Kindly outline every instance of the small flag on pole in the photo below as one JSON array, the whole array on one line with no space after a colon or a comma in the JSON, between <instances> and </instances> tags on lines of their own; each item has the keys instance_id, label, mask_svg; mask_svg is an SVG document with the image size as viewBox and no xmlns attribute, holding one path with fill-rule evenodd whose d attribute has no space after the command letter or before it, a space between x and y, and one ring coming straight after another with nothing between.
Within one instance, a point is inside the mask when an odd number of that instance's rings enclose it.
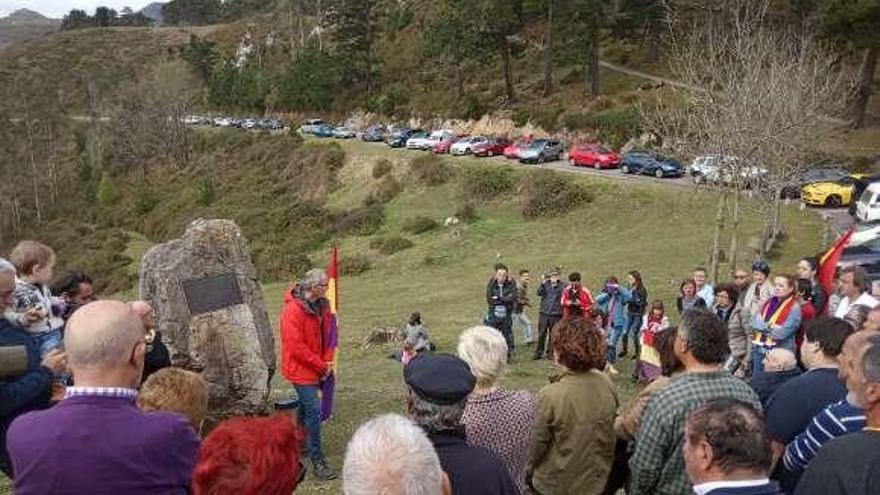
<instances>
[{"instance_id":1,"label":"small flag on pole","mask_svg":"<svg viewBox=\"0 0 880 495\"><path fill-rule=\"evenodd\" d=\"M336 373L338 337L338 249L335 245L331 252L331 258L326 270L328 285L326 295L329 305L328 326L327 340L324 347L332 353L333 372L326 379L321 382L321 418L322 422L326 421L332 416L334 400Z\"/></svg>"},{"instance_id":2,"label":"small flag on pole","mask_svg":"<svg viewBox=\"0 0 880 495\"><path fill-rule=\"evenodd\" d=\"M832 294L833 290L833 281L838 262L843 252L849 244L851 238L853 233L853 227L844 232L841 236L827 252L820 258L817 276L818 281L827 294ZM825 308L815 308L821 313Z\"/></svg>"}]
</instances>

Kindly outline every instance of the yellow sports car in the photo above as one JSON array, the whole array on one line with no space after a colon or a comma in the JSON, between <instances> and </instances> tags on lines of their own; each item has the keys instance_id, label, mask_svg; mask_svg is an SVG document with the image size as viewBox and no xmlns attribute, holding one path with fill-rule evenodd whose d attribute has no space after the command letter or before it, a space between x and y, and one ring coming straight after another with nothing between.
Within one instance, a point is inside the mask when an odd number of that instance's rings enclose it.
<instances>
[{"instance_id":1,"label":"yellow sports car","mask_svg":"<svg viewBox=\"0 0 880 495\"><path fill-rule=\"evenodd\" d=\"M811 205L833 207L848 206L851 202L854 185L857 180L865 176L864 174L853 174L831 182L820 182L807 185L802 188L801 193L801 197L804 202Z\"/></svg>"}]
</instances>

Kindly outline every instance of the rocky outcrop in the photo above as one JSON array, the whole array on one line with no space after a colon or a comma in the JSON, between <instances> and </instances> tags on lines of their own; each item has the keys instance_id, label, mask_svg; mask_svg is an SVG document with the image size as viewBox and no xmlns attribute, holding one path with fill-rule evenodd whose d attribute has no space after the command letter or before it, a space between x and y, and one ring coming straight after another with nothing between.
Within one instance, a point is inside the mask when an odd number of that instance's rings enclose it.
<instances>
[{"instance_id":1,"label":"rocky outcrop","mask_svg":"<svg viewBox=\"0 0 880 495\"><path fill-rule=\"evenodd\" d=\"M158 327L170 352L173 365L201 373L209 387L209 407L212 417L261 413L266 409L269 385L275 366L274 338L260 285L251 260L247 242L237 225L229 220L207 220L199 219L189 225L182 238L152 247L144 257L140 273L140 297L151 303L156 312Z\"/></svg>"}]
</instances>

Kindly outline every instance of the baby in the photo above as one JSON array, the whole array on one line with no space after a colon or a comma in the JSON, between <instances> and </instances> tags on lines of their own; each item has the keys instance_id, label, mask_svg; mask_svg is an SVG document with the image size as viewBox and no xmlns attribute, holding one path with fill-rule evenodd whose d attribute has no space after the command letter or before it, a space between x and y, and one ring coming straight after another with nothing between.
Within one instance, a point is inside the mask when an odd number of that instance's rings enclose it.
<instances>
[{"instance_id":1,"label":"baby","mask_svg":"<svg viewBox=\"0 0 880 495\"><path fill-rule=\"evenodd\" d=\"M57 256L50 247L34 241L22 241L15 247L10 255L10 261L15 265L17 272L13 304L7 311L6 318L29 331L32 338L40 349L41 357L62 346L62 333L64 322L60 316L64 313L65 305L62 299L51 296L48 285L52 279Z\"/></svg>"}]
</instances>

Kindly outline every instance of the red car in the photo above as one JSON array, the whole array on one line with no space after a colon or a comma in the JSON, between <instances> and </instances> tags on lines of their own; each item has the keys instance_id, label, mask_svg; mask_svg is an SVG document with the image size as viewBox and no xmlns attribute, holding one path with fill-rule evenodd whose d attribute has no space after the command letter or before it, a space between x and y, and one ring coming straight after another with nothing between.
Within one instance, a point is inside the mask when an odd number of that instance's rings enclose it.
<instances>
[{"instance_id":1,"label":"red car","mask_svg":"<svg viewBox=\"0 0 880 495\"><path fill-rule=\"evenodd\" d=\"M481 143L474 147L472 151L474 156L482 157L487 156L503 155L504 151L510 144L510 140L503 138L489 138L485 143Z\"/></svg>"},{"instance_id":2,"label":"red car","mask_svg":"<svg viewBox=\"0 0 880 495\"><path fill-rule=\"evenodd\" d=\"M449 136L438 142L433 148L433 153L438 154L446 154L450 152L450 148L452 144L463 138L465 136Z\"/></svg>"},{"instance_id":3,"label":"red car","mask_svg":"<svg viewBox=\"0 0 880 495\"><path fill-rule=\"evenodd\" d=\"M568 154L570 166L591 166L598 169L607 168L617 168L620 164L620 157L618 154L606 147L598 144L580 144L572 147Z\"/></svg>"},{"instance_id":4,"label":"red car","mask_svg":"<svg viewBox=\"0 0 880 495\"><path fill-rule=\"evenodd\" d=\"M521 150L528 147L532 143L533 139L529 137L524 137L511 144L504 149L503 153L506 158L511 159L519 159L519 154Z\"/></svg>"}]
</instances>

